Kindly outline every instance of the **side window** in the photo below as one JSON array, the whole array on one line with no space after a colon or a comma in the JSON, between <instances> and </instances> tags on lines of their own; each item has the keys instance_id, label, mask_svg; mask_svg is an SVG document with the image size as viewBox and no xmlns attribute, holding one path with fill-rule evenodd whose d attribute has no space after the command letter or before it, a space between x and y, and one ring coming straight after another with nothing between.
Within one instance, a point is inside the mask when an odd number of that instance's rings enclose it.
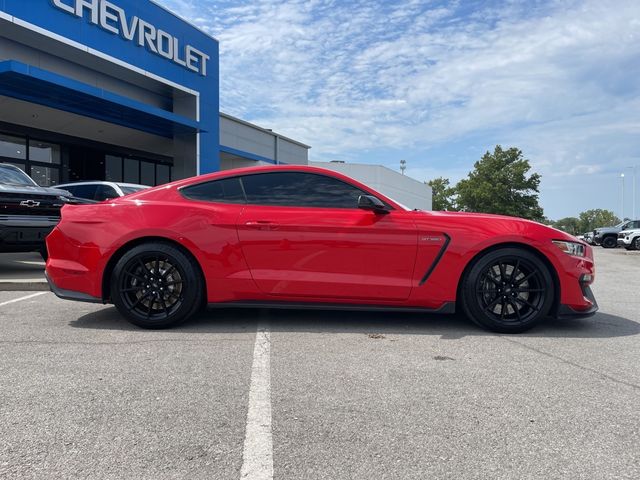
<instances>
[{"instance_id":1,"label":"side window","mask_svg":"<svg viewBox=\"0 0 640 480\"><path fill-rule=\"evenodd\" d=\"M276 172L242 176L242 181L247 197L247 202L251 204L275 206L292 206L330 208L357 208L359 196L367 193L355 187L337 179L325 175L297 172Z\"/></svg>"},{"instance_id":2,"label":"side window","mask_svg":"<svg viewBox=\"0 0 640 480\"><path fill-rule=\"evenodd\" d=\"M77 197L87 199L94 200L96 195L97 185L79 185L72 187L73 189L72 194ZM70 189L67 191L71 191Z\"/></svg>"},{"instance_id":3,"label":"side window","mask_svg":"<svg viewBox=\"0 0 640 480\"><path fill-rule=\"evenodd\" d=\"M182 195L190 199L202 201L229 203L246 203L245 197L238 177L224 179L208 182L186 187L181 190Z\"/></svg>"},{"instance_id":4,"label":"side window","mask_svg":"<svg viewBox=\"0 0 640 480\"><path fill-rule=\"evenodd\" d=\"M119 195L114 188L108 185L99 185L96 192L95 197L95 201L103 201L119 197Z\"/></svg>"}]
</instances>

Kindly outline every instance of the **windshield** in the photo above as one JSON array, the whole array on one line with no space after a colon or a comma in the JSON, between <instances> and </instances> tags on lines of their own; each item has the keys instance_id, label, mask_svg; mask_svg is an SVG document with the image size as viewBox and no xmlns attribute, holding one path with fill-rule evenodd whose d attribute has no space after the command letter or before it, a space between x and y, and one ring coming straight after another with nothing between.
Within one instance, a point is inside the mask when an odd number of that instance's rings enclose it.
<instances>
[{"instance_id":1,"label":"windshield","mask_svg":"<svg viewBox=\"0 0 640 480\"><path fill-rule=\"evenodd\" d=\"M12 166L4 165L0 164L0 184L4 184L26 186L37 186L37 184L25 173L21 170L17 168Z\"/></svg>"},{"instance_id":2,"label":"windshield","mask_svg":"<svg viewBox=\"0 0 640 480\"><path fill-rule=\"evenodd\" d=\"M125 186L120 186L121 189L124 195L128 195L145 189L149 187L142 187L144 186L139 187Z\"/></svg>"}]
</instances>

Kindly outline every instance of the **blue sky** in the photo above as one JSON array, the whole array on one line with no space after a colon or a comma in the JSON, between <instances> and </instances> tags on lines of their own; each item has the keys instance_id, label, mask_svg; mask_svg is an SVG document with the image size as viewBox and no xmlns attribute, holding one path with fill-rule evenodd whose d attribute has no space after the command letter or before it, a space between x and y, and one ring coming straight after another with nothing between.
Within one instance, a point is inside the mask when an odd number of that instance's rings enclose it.
<instances>
[{"instance_id":1,"label":"blue sky","mask_svg":"<svg viewBox=\"0 0 640 480\"><path fill-rule=\"evenodd\" d=\"M607 208L621 215L621 172L626 174L625 216L632 214L631 165L640 165L640 4L637 0L593 1L554 0L366 1L312 0L266 1L159 0L162 4L220 40L221 110L312 145L311 159L381 164L397 170L401 159L407 160L407 174L421 181L444 175L454 182L466 176L483 153L497 144L519 147L542 177L541 202L547 216L555 220L591 208ZM638 167L638 204L636 211L640 217L640 171Z\"/></svg>"}]
</instances>

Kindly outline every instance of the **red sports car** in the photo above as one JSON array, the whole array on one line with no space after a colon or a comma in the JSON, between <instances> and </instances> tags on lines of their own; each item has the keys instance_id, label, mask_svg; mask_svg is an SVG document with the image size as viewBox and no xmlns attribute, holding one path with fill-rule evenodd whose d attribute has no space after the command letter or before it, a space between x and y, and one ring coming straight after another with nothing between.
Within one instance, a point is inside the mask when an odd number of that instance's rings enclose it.
<instances>
[{"instance_id":1,"label":"red sports car","mask_svg":"<svg viewBox=\"0 0 640 480\"><path fill-rule=\"evenodd\" d=\"M181 323L207 304L226 306L315 308L452 313L459 308L476 323L490 330L515 333L526 330L546 316L589 316L598 308L589 286L594 278L594 265L591 247L558 230L523 219L483 214L414 211L354 180L329 170L304 166L275 166L230 170L179 181L95 205L64 206L61 221L46 240L49 253L46 272L52 291L61 298L113 304L130 322L145 328L163 328Z\"/></svg>"}]
</instances>

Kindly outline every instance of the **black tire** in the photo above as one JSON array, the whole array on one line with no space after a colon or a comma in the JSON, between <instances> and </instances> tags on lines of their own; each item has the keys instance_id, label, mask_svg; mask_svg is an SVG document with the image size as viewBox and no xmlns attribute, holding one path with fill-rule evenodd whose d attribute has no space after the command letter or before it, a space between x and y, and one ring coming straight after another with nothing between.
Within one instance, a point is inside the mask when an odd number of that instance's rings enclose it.
<instances>
[{"instance_id":1,"label":"black tire","mask_svg":"<svg viewBox=\"0 0 640 480\"><path fill-rule=\"evenodd\" d=\"M529 330L547 316L552 306L554 297L554 283L548 268L537 256L526 250L518 248L502 248L487 253L475 261L464 277L461 289L461 305L467 316L478 325L491 331L502 333L519 333Z\"/></svg>"},{"instance_id":2,"label":"black tire","mask_svg":"<svg viewBox=\"0 0 640 480\"><path fill-rule=\"evenodd\" d=\"M633 249L638 250L640 250L640 236L639 236L635 238L632 243Z\"/></svg>"},{"instance_id":3,"label":"black tire","mask_svg":"<svg viewBox=\"0 0 640 480\"><path fill-rule=\"evenodd\" d=\"M157 242L139 245L126 252L117 263L113 271L110 282L112 301L121 314L132 323L143 328L156 329L168 328L182 323L194 314L203 303L203 282L197 263L178 248L169 244Z\"/></svg>"},{"instance_id":4,"label":"black tire","mask_svg":"<svg viewBox=\"0 0 640 480\"><path fill-rule=\"evenodd\" d=\"M611 236L607 236L603 239L602 243L602 247L605 248L616 248L617 246L617 237Z\"/></svg>"}]
</instances>

